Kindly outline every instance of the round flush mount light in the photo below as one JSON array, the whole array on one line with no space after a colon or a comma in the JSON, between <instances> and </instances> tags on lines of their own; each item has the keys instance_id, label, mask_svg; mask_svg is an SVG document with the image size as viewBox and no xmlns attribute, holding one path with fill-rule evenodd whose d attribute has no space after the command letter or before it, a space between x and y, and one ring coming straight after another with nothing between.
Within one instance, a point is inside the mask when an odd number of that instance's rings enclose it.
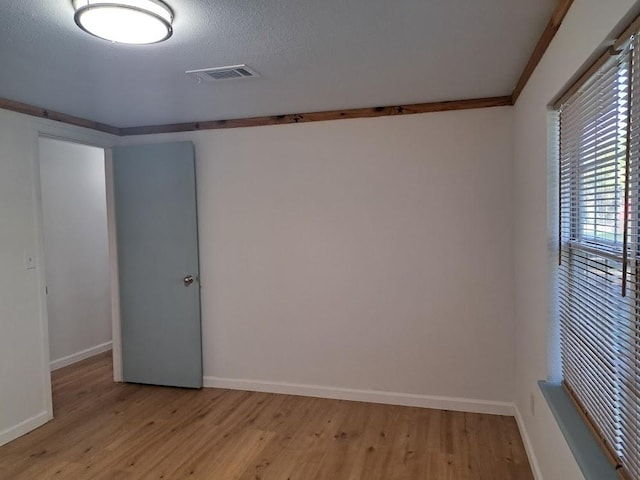
<instances>
[{"instance_id":1,"label":"round flush mount light","mask_svg":"<svg viewBox=\"0 0 640 480\"><path fill-rule=\"evenodd\" d=\"M173 34L172 27L173 13L167 5L158 0L72 0L75 11L74 20L79 27L86 32L97 37L117 43L140 45L156 43L166 40Z\"/></svg>"}]
</instances>

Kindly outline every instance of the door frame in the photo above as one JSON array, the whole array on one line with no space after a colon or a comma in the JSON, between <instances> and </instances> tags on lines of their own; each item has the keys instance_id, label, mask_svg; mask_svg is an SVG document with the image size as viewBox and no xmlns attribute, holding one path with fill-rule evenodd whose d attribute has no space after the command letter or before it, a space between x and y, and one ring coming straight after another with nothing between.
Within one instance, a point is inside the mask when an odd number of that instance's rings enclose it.
<instances>
[{"instance_id":1,"label":"door frame","mask_svg":"<svg viewBox=\"0 0 640 480\"><path fill-rule=\"evenodd\" d=\"M37 239L36 250L37 266L36 270L39 299L39 313L42 344L41 349L43 390L45 394L45 409L49 420L53 419L53 410L50 359L49 326L47 303L44 240L42 196L40 174L40 138L47 138L104 149L105 155L105 181L107 216L108 246L110 285L113 362L113 375L116 382L122 382L118 270L114 206L111 148L118 144L117 137L107 134L78 129L73 129L44 121L38 121L34 137L33 178L33 195L35 206Z\"/></svg>"},{"instance_id":2,"label":"door frame","mask_svg":"<svg viewBox=\"0 0 640 480\"><path fill-rule=\"evenodd\" d=\"M106 193L107 221L109 260L110 284L111 308L112 332L112 348L113 370L113 378L115 382L123 382L121 344L120 303L119 276L118 264L117 243L113 173L112 148L105 148L105 171Z\"/></svg>"}]
</instances>

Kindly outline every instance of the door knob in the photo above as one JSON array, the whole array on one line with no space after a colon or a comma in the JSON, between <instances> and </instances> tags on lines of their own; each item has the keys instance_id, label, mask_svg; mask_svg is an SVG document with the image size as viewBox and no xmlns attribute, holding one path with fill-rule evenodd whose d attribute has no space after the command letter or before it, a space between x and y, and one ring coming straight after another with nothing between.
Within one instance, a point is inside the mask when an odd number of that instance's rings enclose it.
<instances>
[{"instance_id":1,"label":"door knob","mask_svg":"<svg viewBox=\"0 0 640 480\"><path fill-rule=\"evenodd\" d=\"M193 283L195 279L193 275L188 275L184 277L183 282L185 286L189 286Z\"/></svg>"}]
</instances>

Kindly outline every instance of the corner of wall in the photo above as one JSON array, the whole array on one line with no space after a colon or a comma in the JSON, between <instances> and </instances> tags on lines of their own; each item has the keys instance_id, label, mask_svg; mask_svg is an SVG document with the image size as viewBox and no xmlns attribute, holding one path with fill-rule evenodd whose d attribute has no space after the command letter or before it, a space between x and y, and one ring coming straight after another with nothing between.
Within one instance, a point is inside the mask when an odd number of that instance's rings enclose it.
<instances>
[{"instance_id":1,"label":"corner of wall","mask_svg":"<svg viewBox=\"0 0 640 480\"><path fill-rule=\"evenodd\" d=\"M543 478L536 454L523 417L517 403L514 405L515 417L518 428L519 429L528 458L531 469L535 480L543 480Z\"/></svg>"}]
</instances>

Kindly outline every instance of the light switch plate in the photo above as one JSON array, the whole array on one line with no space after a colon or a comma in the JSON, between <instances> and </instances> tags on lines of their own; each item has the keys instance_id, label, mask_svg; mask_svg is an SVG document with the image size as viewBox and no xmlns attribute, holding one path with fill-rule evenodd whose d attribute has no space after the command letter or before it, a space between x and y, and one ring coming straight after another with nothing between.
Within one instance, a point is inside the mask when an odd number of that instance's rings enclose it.
<instances>
[{"instance_id":1,"label":"light switch plate","mask_svg":"<svg viewBox=\"0 0 640 480\"><path fill-rule=\"evenodd\" d=\"M35 255L31 252L29 251L25 251L24 256L24 263L25 269L29 270L31 269L35 269L36 267Z\"/></svg>"}]
</instances>

